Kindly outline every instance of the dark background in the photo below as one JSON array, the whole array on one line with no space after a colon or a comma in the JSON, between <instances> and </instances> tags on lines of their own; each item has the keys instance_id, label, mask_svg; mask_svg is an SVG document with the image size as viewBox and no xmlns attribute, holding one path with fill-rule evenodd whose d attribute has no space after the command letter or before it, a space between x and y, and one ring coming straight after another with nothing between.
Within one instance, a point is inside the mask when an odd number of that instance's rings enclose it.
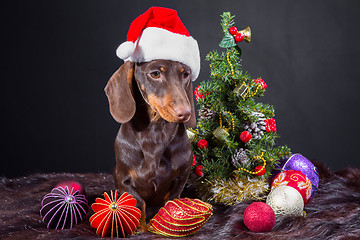
<instances>
[{"instance_id":1,"label":"dark background","mask_svg":"<svg viewBox=\"0 0 360 240\"><path fill-rule=\"evenodd\" d=\"M103 90L110 76L123 62L115 56L115 50L126 38L126 34L132 20L152 6L163 6L175 9L193 37L198 40L202 61L201 73L194 86L209 77L208 64L204 59L207 53L217 47L222 37L220 15L224 10L236 15L236 25L240 30L250 24L252 31L252 40L251 44L241 43L243 68L253 77L262 77L268 85L266 95L260 101L274 105L278 131L281 137L277 144L287 144L294 151L321 162L335 170L347 167L360 167L358 158L359 142L359 78L360 74L359 45L360 1L253 1L200 0L184 1L114 1L34 0L29 1L8 1L1 6L1 55L2 59L1 88L1 159L0 176L14 177L39 172L110 172L115 163L114 158L113 143L119 127L109 114L107 100Z\"/></svg>"}]
</instances>

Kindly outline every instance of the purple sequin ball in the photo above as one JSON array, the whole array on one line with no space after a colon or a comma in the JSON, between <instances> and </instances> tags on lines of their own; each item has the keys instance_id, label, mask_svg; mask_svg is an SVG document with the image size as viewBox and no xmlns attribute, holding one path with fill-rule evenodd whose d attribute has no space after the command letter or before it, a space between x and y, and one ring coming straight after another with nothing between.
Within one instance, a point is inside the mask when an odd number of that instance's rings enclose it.
<instances>
[{"instance_id":1,"label":"purple sequin ball","mask_svg":"<svg viewBox=\"0 0 360 240\"><path fill-rule=\"evenodd\" d=\"M42 206L40 213L42 217L43 222L47 223L47 228L53 228L58 229L71 228L75 225L81 222L85 219L87 212L89 208L87 200L85 196L78 191L74 191L74 189L69 190L68 185L64 188L60 186L52 189L51 193L46 194L43 199L41 204Z\"/></svg>"},{"instance_id":2,"label":"purple sequin ball","mask_svg":"<svg viewBox=\"0 0 360 240\"><path fill-rule=\"evenodd\" d=\"M312 197L313 197L317 190L319 185L319 174L318 170L313 163L306 158L300 154L293 154L287 159L281 163L280 168L281 166L281 171L289 170L293 170L300 171L311 181L312 185Z\"/></svg>"}]
</instances>

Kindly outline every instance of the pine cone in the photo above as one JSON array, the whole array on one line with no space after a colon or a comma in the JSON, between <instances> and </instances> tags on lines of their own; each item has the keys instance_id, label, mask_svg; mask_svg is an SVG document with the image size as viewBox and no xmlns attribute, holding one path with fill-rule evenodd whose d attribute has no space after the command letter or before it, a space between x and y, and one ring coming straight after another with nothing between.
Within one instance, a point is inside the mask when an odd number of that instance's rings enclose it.
<instances>
[{"instance_id":1,"label":"pine cone","mask_svg":"<svg viewBox=\"0 0 360 240\"><path fill-rule=\"evenodd\" d=\"M250 163L250 159L247 154L249 150L241 148L239 150L238 148L234 154L233 153L232 159L232 163L234 167L239 168L241 166L246 166Z\"/></svg>"},{"instance_id":2,"label":"pine cone","mask_svg":"<svg viewBox=\"0 0 360 240\"><path fill-rule=\"evenodd\" d=\"M199 117L203 119L210 119L214 117L215 115L215 111L211 110L210 108L205 106L204 108L200 109L198 113L199 113Z\"/></svg>"},{"instance_id":3,"label":"pine cone","mask_svg":"<svg viewBox=\"0 0 360 240\"><path fill-rule=\"evenodd\" d=\"M257 121L253 122L248 122L244 124L244 130L249 131L252 137L252 139L259 139L263 136L265 131L266 131L266 123L265 121L266 119L264 114L259 112L254 112L250 115L257 117Z\"/></svg>"}]
</instances>

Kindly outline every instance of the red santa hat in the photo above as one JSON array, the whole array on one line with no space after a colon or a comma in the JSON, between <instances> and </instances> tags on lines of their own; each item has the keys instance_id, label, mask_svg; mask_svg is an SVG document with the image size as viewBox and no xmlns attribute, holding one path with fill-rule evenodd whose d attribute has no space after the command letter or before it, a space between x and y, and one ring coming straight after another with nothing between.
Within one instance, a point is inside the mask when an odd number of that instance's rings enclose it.
<instances>
[{"instance_id":1,"label":"red santa hat","mask_svg":"<svg viewBox=\"0 0 360 240\"><path fill-rule=\"evenodd\" d=\"M152 7L139 16L131 23L127 37L127 41L123 43L118 47L116 52L117 56L125 61L140 62L148 62L157 59L164 59L176 61L186 64L191 68L193 81L198 77L200 70L200 55L197 42L190 34L178 16L176 11L171 9L159 7Z\"/></svg>"}]
</instances>

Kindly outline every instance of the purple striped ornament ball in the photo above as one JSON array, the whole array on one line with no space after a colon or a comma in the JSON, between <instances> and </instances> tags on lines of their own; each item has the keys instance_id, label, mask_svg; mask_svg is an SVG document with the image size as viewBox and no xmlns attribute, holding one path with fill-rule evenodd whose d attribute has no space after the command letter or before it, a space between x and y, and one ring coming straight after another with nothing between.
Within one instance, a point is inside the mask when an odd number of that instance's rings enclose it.
<instances>
[{"instance_id":1,"label":"purple striped ornament ball","mask_svg":"<svg viewBox=\"0 0 360 240\"><path fill-rule=\"evenodd\" d=\"M77 190L72 187L70 190L68 186L63 187L59 186L60 187L53 188L51 192L45 195L41 203L42 207L40 211L40 215L42 216L42 221L47 224L47 228L62 229L70 229L74 226L85 220L89 208L87 198Z\"/></svg>"}]
</instances>

